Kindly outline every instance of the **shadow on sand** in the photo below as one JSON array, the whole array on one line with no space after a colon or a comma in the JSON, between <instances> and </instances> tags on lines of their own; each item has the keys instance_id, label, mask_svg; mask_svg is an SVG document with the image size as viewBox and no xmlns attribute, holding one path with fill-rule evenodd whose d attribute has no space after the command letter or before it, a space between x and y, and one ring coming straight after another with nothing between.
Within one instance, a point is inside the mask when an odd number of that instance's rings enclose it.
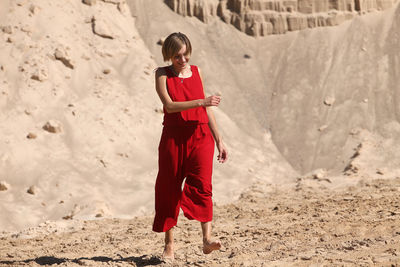
<instances>
[{"instance_id":1,"label":"shadow on sand","mask_svg":"<svg viewBox=\"0 0 400 267\"><path fill-rule=\"evenodd\" d=\"M110 263L113 262L134 262L138 266L154 266L163 263L161 259L155 256L145 255L140 256L136 257L128 257L124 258L119 255L117 255L121 257L119 259L115 259L107 257L103 257L101 256L89 258L85 257L78 258L76 259L60 258L49 256L45 256L32 259L23 260L17 261L0 261L0 265L3 266L5 265L18 266L19 263L27 263L34 262L40 265L49 265L65 263L66 262L81 263L85 261L104 262Z\"/></svg>"}]
</instances>

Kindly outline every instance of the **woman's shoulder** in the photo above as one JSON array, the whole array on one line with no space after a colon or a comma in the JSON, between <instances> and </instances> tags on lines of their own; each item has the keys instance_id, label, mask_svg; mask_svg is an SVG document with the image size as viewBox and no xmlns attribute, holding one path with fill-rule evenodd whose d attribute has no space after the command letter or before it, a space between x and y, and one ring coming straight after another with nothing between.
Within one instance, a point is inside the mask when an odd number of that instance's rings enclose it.
<instances>
[{"instance_id":1,"label":"woman's shoulder","mask_svg":"<svg viewBox=\"0 0 400 267\"><path fill-rule=\"evenodd\" d=\"M201 72L200 67L199 67L196 65L191 65L191 69L193 73L193 71L196 73L200 76L201 76Z\"/></svg>"},{"instance_id":2,"label":"woman's shoulder","mask_svg":"<svg viewBox=\"0 0 400 267\"><path fill-rule=\"evenodd\" d=\"M193 71L197 73L200 73L200 68L196 65L190 65L190 67L192 71L193 73Z\"/></svg>"}]
</instances>

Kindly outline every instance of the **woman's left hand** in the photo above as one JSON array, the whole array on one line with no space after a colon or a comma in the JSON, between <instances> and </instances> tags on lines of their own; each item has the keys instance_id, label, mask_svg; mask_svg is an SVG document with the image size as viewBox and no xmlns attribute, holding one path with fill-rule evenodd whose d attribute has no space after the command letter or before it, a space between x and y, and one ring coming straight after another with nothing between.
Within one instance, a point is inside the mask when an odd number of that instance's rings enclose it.
<instances>
[{"instance_id":1,"label":"woman's left hand","mask_svg":"<svg viewBox=\"0 0 400 267\"><path fill-rule=\"evenodd\" d=\"M221 141L217 143L217 148L219 152L218 156L217 157L218 161L221 163L223 163L227 161L228 157L228 152L225 146L222 141Z\"/></svg>"}]
</instances>

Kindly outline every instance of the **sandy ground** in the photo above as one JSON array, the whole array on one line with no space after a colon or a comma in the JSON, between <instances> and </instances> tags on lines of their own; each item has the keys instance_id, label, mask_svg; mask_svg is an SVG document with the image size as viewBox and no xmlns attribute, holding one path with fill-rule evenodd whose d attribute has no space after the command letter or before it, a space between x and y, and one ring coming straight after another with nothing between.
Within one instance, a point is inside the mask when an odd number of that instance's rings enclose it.
<instances>
[{"instance_id":1,"label":"sandy ground","mask_svg":"<svg viewBox=\"0 0 400 267\"><path fill-rule=\"evenodd\" d=\"M332 188L332 179L299 179L295 185L286 188L260 183L241 195L240 200L234 203L215 207L214 234L224 243L221 251L207 255L201 254L201 239L198 223L181 217L175 232L176 240L176 260L172 263L164 263L160 257L163 245L163 235L151 232L152 217L138 217L130 220L108 219L85 221L69 221L70 226L63 228L57 227L51 222L17 233L3 233L0 242L0 266L160 266L357 266L400 266L400 193L400 177L389 179L360 179L352 177L346 177L353 180L354 185L340 188Z\"/></svg>"}]
</instances>

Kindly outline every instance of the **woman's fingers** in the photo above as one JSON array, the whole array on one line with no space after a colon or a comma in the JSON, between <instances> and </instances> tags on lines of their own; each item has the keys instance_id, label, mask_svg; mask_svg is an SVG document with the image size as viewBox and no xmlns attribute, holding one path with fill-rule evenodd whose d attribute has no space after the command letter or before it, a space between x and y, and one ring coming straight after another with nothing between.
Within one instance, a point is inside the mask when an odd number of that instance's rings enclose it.
<instances>
[{"instance_id":1,"label":"woman's fingers","mask_svg":"<svg viewBox=\"0 0 400 267\"><path fill-rule=\"evenodd\" d=\"M227 159L228 158L228 154L226 150L227 149L222 149L218 152L220 153L218 154L217 158L220 163L224 163Z\"/></svg>"},{"instance_id":2,"label":"woman's fingers","mask_svg":"<svg viewBox=\"0 0 400 267\"><path fill-rule=\"evenodd\" d=\"M221 100L221 98L222 97L218 96L212 95L214 96L211 96L207 98L206 99L206 106L218 106Z\"/></svg>"}]
</instances>

